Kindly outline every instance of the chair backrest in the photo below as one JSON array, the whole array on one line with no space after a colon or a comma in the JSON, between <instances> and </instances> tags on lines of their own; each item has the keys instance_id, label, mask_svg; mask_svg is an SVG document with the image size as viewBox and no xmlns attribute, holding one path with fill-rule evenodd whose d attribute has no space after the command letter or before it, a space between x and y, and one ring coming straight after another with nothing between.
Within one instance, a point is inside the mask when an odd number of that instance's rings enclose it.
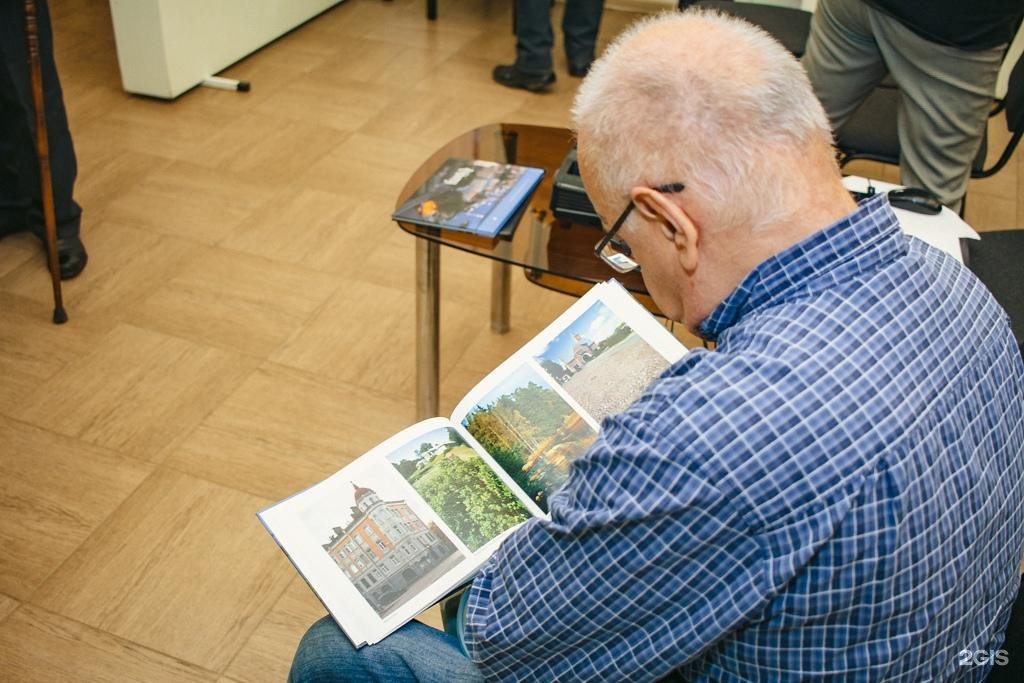
<instances>
[{"instance_id":1,"label":"chair backrest","mask_svg":"<svg viewBox=\"0 0 1024 683\"><path fill-rule=\"evenodd\" d=\"M1010 619L1005 636L1005 641L1002 647L1003 655L992 668L985 683L1020 683L1024 678L1024 581L1012 606Z\"/></svg>"},{"instance_id":2,"label":"chair backrest","mask_svg":"<svg viewBox=\"0 0 1024 683\"><path fill-rule=\"evenodd\" d=\"M1024 131L1024 54L1018 60L1010 75L1004 100L1008 128L1014 132Z\"/></svg>"}]
</instances>

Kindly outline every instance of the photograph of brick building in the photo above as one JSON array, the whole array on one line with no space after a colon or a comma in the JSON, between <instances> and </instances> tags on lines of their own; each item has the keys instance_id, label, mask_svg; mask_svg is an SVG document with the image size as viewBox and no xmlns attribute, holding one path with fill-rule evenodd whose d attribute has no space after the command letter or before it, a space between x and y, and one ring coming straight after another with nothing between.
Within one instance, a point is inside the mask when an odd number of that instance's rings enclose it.
<instances>
[{"instance_id":1,"label":"photograph of brick building","mask_svg":"<svg viewBox=\"0 0 1024 683\"><path fill-rule=\"evenodd\" d=\"M354 500L349 521L343 526L334 526L328 542L321 546L379 615L383 618L462 559L454 544L435 523L425 523L403 500L383 500L374 490L353 484Z\"/></svg>"}]
</instances>

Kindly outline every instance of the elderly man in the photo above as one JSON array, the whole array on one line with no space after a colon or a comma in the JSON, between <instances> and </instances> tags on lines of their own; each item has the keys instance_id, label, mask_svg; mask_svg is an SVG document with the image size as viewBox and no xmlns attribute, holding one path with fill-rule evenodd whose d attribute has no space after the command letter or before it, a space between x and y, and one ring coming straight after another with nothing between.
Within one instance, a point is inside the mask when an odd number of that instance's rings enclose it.
<instances>
[{"instance_id":1,"label":"elderly man","mask_svg":"<svg viewBox=\"0 0 1024 683\"><path fill-rule=\"evenodd\" d=\"M589 191L614 234L601 254L622 270L637 264L662 311L719 344L714 352L697 349L664 373L625 412L605 420L597 443L571 467L568 483L550 498L550 519L527 522L507 539L464 594L452 637L416 624L357 652L328 619L308 631L293 665L293 680L524 680L557 681L728 680L981 680L992 658L961 655L1000 650L1024 548L1024 370L1002 310L971 274L947 256L903 235L883 195L856 206L844 189L831 151L829 125L799 64L765 33L737 20L690 11L648 20L628 29L593 67L576 100L580 163Z\"/></svg>"}]
</instances>

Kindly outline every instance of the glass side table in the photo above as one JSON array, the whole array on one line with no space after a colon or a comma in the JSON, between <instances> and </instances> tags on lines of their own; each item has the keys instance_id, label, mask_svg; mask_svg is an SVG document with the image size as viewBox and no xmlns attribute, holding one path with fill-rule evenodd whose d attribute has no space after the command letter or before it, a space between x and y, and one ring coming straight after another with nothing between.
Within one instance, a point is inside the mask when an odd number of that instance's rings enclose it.
<instances>
[{"instance_id":1,"label":"glass side table","mask_svg":"<svg viewBox=\"0 0 1024 683\"><path fill-rule=\"evenodd\" d=\"M425 227L398 221L400 228L416 237L416 417L423 419L437 415L439 398L440 262L441 246L458 249L492 260L491 303L491 329L498 333L509 331L511 266L522 267L527 278L538 285L576 296L583 295L593 284L615 277L653 313L661 315L647 292L639 273L619 274L594 256L593 250L601 235L599 228L556 219L549 206L554 175L572 144L572 134L568 129L521 124L501 123L484 126L465 133L440 148L414 172L399 195L396 206L401 205L427 180L446 159L453 157L488 160L543 168L547 173L532 196L511 236L493 241L457 232Z\"/></svg>"}]
</instances>

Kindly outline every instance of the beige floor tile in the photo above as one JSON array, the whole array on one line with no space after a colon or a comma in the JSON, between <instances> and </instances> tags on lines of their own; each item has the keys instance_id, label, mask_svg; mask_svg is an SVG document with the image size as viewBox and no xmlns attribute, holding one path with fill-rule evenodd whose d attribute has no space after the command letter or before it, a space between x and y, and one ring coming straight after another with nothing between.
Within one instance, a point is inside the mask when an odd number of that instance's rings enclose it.
<instances>
[{"instance_id":1,"label":"beige floor tile","mask_svg":"<svg viewBox=\"0 0 1024 683\"><path fill-rule=\"evenodd\" d=\"M328 301L311 320L270 358L276 362L339 381L410 397L414 395L415 303L413 292L353 280ZM465 347L465 343L487 320L480 311L455 303L448 302L442 307L441 338L441 370L442 374L457 361ZM355 323L360 320L373 321L372 325Z\"/></svg>"},{"instance_id":2,"label":"beige floor tile","mask_svg":"<svg viewBox=\"0 0 1024 683\"><path fill-rule=\"evenodd\" d=\"M209 140L209 144L191 158L195 163L217 170L210 173L215 177L226 171L249 182L271 187L286 186L332 148L344 140L349 133L325 126L247 110L247 113L239 117Z\"/></svg>"},{"instance_id":3,"label":"beige floor tile","mask_svg":"<svg viewBox=\"0 0 1024 683\"><path fill-rule=\"evenodd\" d=\"M440 607L436 605L429 608L416 617L417 620L427 625L438 629L439 630L443 630L443 623L441 617Z\"/></svg>"},{"instance_id":4,"label":"beige floor tile","mask_svg":"<svg viewBox=\"0 0 1024 683\"><path fill-rule=\"evenodd\" d=\"M356 457L414 421L413 400L339 382L268 363L253 374L167 458L168 465L197 476L274 500L290 495L313 484L340 469Z\"/></svg>"},{"instance_id":5,"label":"beige floor tile","mask_svg":"<svg viewBox=\"0 0 1024 683\"><path fill-rule=\"evenodd\" d=\"M52 323L53 300L35 301L0 290L0 359L0 414L10 415L22 406L27 396L36 391L41 384L69 364L93 351L100 339L110 331L115 322L107 318L85 315L81 317L71 304L69 322L59 326ZM48 279L39 282L40 289L47 288L41 296L48 296Z\"/></svg>"},{"instance_id":6,"label":"beige floor tile","mask_svg":"<svg viewBox=\"0 0 1024 683\"><path fill-rule=\"evenodd\" d=\"M168 159L148 153L131 150L122 150L105 145L95 145L89 136L81 136L81 142L76 141L76 153L79 164L79 172L75 188L75 199L83 207L83 234L87 242L91 228L105 217L107 207L112 197L130 193L152 173L161 170L172 162Z\"/></svg>"},{"instance_id":7,"label":"beige floor tile","mask_svg":"<svg viewBox=\"0 0 1024 683\"><path fill-rule=\"evenodd\" d=\"M425 21L425 2L421 0L401 0L395 3L396 8L397 22L409 27L429 30L434 29L455 30L463 32L493 32L503 30L510 31L512 18L512 0L462 0L458 2L438 2L438 19L434 22L429 23Z\"/></svg>"},{"instance_id":8,"label":"beige floor tile","mask_svg":"<svg viewBox=\"0 0 1024 683\"><path fill-rule=\"evenodd\" d=\"M0 461L0 506L5 512L0 518L0 545L6 549L0 556L0 592L24 601L148 475L152 467L115 453L77 440L53 434L0 416L0 439L5 455Z\"/></svg>"},{"instance_id":9,"label":"beige floor tile","mask_svg":"<svg viewBox=\"0 0 1024 683\"><path fill-rule=\"evenodd\" d=\"M457 106L453 106L452 98L442 93L425 92L410 96L410 106L390 108L361 128L360 132L379 137L410 141L438 148L462 134L479 126L507 119L509 114L519 109L528 98L541 96L517 90L508 90L492 98L472 92L463 96Z\"/></svg>"},{"instance_id":10,"label":"beige floor tile","mask_svg":"<svg viewBox=\"0 0 1024 683\"><path fill-rule=\"evenodd\" d=\"M91 227L82 234L90 253L88 266L76 279L62 283L63 296L70 316L92 318L98 315L121 317L127 306L143 299L154 291L165 279L174 275L180 267L201 252L195 242L113 222L107 221ZM49 286L48 271L36 260L31 260L0 279L0 288L40 302L52 302L52 290Z\"/></svg>"},{"instance_id":11,"label":"beige floor tile","mask_svg":"<svg viewBox=\"0 0 1024 683\"><path fill-rule=\"evenodd\" d=\"M434 56L450 56L480 34L480 28L453 21L439 21L433 24L427 24L417 17L410 22L402 21L393 21L386 24L377 24L364 34L365 38L395 44L401 46L429 50Z\"/></svg>"},{"instance_id":12,"label":"beige floor tile","mask_svg":"<svg viewBox=\"0 0 1024 683\"><path fill-rule=\"evenodd\" d=\"M302 40L283 45L279 41L253 53L222 71L219 75L249 82L251 89L245 93L238 92L210 91L209 95L230 96L242 98L248 110L262 102L329 59L332 53L304 45ZM309 29L310 23L298 31L306 35ZM189 97L199 91L189 92Z\"/></svg>"},{"instance_id":13,"label":"beige floor tile","mask_svg":"<svg viewBox=\"0 0 1024 683\"><path fill-rule=\"evenodd\" d=\"M133 324L220 348L265 357L281 345L340 284L339 278L277 261L223 249L210 248L156 291L135 310L131 316Z\"/></svg>"},{"instance_id":14,"label":"beige floor tile","mask_svg":"<svg viewBox=\"0 0 1024 683\"><path fill-rule=\"evenodd\" d=\"M469 390L540 331L543 326L536 324L523 325L520 321L513 321L512 329L504 334L493 333L487 326L481 326L476 335L467 343L465 351L457 364L453 366L443 375L441 383L440 408L443 415L448 416Z\"/></svg>"},{"instance_id":15,"label":"beige floor tile","mask_svg":"<svg viewBox=\"0 0 1024 683\"><path fill-rule=\"evenodd\" d=\"M1017 202L1013 200L984 195L973 196L969 194L967 198L965 217L966 222L980 232L991 230L1003 230L1018 227L1017 218Z\"/></svg>"},{"instance_id":16,"label":"beige floor tile","mask_svg":"<svg viewBox=\"0 0 1024 683\"><path fill-rule=\"evenodd\" d=\"M149 683L184 683L216 680L216 674L163 654L156 648L143 647L134 642L117 637L31 605L24 605L0 625L0 659L3 663L3 679L22 682L85 681L116 683L123 681L145 681Z\"/></svg>"},{"instance_id":17,"label":"beige floor tile","mask_svg":"<svg viewBox=\"0 0 1024 683\"><path fill-rule=\"evenodd\" d=\"M415 291L415 278L416 238L398 228L392 221L385 231L385 235L372 250L367 258L353 264L349 274L352 278L368 282L380 282L394 288L405 288L411 292ZM446 250L442 250L442 269L446 264Z\"/></svg>"},{"instance_id":18,"label":"beige floor tile","mask_svg":"<svg viewBox=\"0 0 1024 683\"><path fill-rule=\"evenodd\" d=\"M413 92L447 96L450 101L457 101L464 96L466 82L476 82L473 91L474 96L498 99L508 99L511 95L520 103L531 101L551 107L552 103L551 93L530 94L520 90L512 90L491 80L491 74L496 62L490 59L468 55L460 53L452 56L430 70L429 74L416 83ZM551 90L556 92L568 84L558 80Z\"/></svg>"},{"instance_id":19,"label":"beige floor tile","mask_svg":"<svg viewBox=\"0 0 1024 683\"><path fill-rule=\"evenodd\" d=\"M513 63L516 59L515 42L515 36L512 30L512 20L510 8L508 14L493 24L492 30L483 32L463 45L458 52L456 56L465 56L485 60L492 65ZM487 78L491 77L488 71Z\"/></svg>"},{"instance_id":20,"label":"beige floor tile","mask_svg":"<svg viewBox=\"0 0 1024 683\"><path fill-rule=\"evenodd\" d=\"M0 624L15 610L16 610L20 603L12 597L6 595L0 594Z\"/></svg>"},{"instance_id":21,"label":"beige floor tile","mask_svg":"<svg viewBox=\"0 0 1024 683\"><path fill-rule=\"evenodd\" d=\"M405 46L399 47L392 43L361 38L342 38L338 54L309 72L309 77L327 83L339 80L372 84L388 83L393 96L399 97L395 106L402 106L402 92L411 88L448 56L424 49Z\"/></svg>"},{"instance_id":22,"label":"beige floor tile","mask_svg":"<svg viewBox=\"0 0 1024 683\"><path fill-rule=\"evenodd\" d=\"M45 428L150 461L159 460L165 451L174 447L250 373L255 364L252 359L128 325L120 325L99 341L95 350L42 383L15 412L16 417Z\"/></svg>"},{"instance_id":23,"label":"beige floor tile","mask_svg":"<svg viewBox=\"0 0 1024 683\"><path fill-rule=\"evenodd\" d=\"M494 333L489 327L489 318L480 317L482 324L475 336L465 341L465 351L442 379L442 390L453 399L457 399L483 377L539 333L575 301L574 297L538 287L527 280L520 269L513 269L511 281L512 289L510 300L510 330L503 334ZM466 303L483 314L488 310L489 297L475 304Z\"/></svg>"},{"instance_id":24,"label":"beige floor tile","mask_svg":"<svg viewBox=\"0 0 1024 683\"><path fill-rule=\"evenodd\" d=\"M0 280L8 273L21 267L29 261L37 264L42 273L37 284L49 284L49 279L41 246L37 238L26 232L4 237L0 242Z\"/></svg>"},{"instance_id":25,"label":"beige floor tile","mask_svg":"<svg viewBox=\"0 0 1024 683\"><path fill-rule=\"evenodd\" d=\"M345 45L350 40L360 38L373 28L375 23L394 21L399 15L395 8L404 0L381 2L368 2L345 0L338 5L318 16L315 21L308 22L300 30L295 32L295 43L303 45L310 41L314 46L323 46L327 50L331 45L336 49Z\"/></svg>"},{"instance_id":26,"label":"beige floor tile","mask_svg":"<svg viewBox=\"0 0 1024 683\"><path fill-rule=\"evenodd\" d=\"M232 249L325 272L348 273L355 265L363 262L379 242L381 233L388 234L392 227L388 217L391 213L383 211L380 203L356 196L311 189L304 189L278 196L271 202L272 206L239 226L222 241L222 246Z\"/></svg>"},{"instance_id":27,"label":"beige floor tile","mask_svg":"<svg viewBox=\"0 0 1024 683\"><path fill-rule=\"evenodd\" d=\"M295 651L302 636L310 625L325 615L326 611L302 578L296 577L231 663L225 673L236 680L251 683L274 683L286 680Z\"/></svg>"},{"instance_id":28,"label":"beige floor tile","mask_svg":"<svg viewBox=\"0 0 1024 683\"><path fill-rule=\"evenodd\" d=\"M176 162L149 174L137 187L115 195L103 212L104 216L119 223L210 244L215 243L263 205L268 198L268 186L241 178L238 174L182 162Z\"/></svg>"},{"instance_id":29,"label":"beige floor tile","mask_svg":"<svg viewBox=\"0 0 1024 683\"><path fill-rule=\"evenodd\" d=\"M115 49L112 45L109 52L98 52L97 47L89 37L85 36L78 44L70 47L66 56L57 55L58 71L64 73L63 66L69 59L84 68L73 78L62 78L62 87L70 128L74 137L81 127L106 116L123 101L126 95L121 86Z\"/></svg>"},{"instance_id":30,"label":"beige floor tile","mask_svg":"<svg viewBox=\"0 0 1024 683\"><path fill-rule=\"evenodd\" d=\"M982 196L1003 199L1016 202L1019 182L1018 180L1019 164L1016 159L1012 159L1004 168L994 175L987 178L975 179L969 181L967 193L968 201Z\"/></svg>"},{"instance_id":31,"label":"beige floor tile","mask_svg":"<svg viewBox=\"0 0 1024 683\"><path fill-rule=\"evenodd\" d=\"M444 301L473 305L481 321L489 319L491 268L493 262L488 259L453 248L442 247L440 251L441 277L441 296ZM352 266L351 277L368 282L382 283L391 288L415 292L416 247L418 238L401 230L392 222L388 227L389 236L369 252L366 259ZM522 270L513 268L513 282Z\"/></svg>"},{"instance_id":32,"label":"beige floor tile","mask_svg":"<svg viewBox=\"0 0 1024 683\"><path fill-rule=\"evenodd\" d=\"M403 105L393 88L372 82L362 82L337 78L327 70L322 69L301 77L267 98L254 109L261 116L278 117L340 131L354 131L372 119L386 107Z\"/></svg>"},{"instance_id":33,"label":"beige floor tile","mask_svg":"<svg viewBox=\"0 0 1024 683\"><path fill-rule=\"evenodd\" d=\"M197 479L168 469L154 472L118 510L37 592L32 603L211 671L223 671L294 576L294 571L255 518L255 513L270 501Z\"/></svg>"},{"instance_id":34,"label":"beige floor tile","mask_svg":"<svg viewBox=\"0 0 1024 683\"><path fill-rule=\"evenodd\" d=\"M78 138L89 137L96 144L104 144L114 149L142 151L168 159L188 160L200 155L210 139L224 127L230 125L242 114L243 107L237 99L234 106L219 106L233 104L225 98L220 99L217 106L197 106L197 102L184 98L168 101L131 96L127 93L122 93L113 108L104 116L91 118L73 129Z\"/></svg>"},{"instance_id":35,"label":"beige floor tile","mask_svg":"<svg viewBox=\"0 0 1024 683\"><path fill-rule=\"evenodd\" d=\"M433 154L433 148L359 134L354 134L313 164L299 181L302 186L373 200L378 211L383 208L389 214L403 188L414 171Z\"/></svg>"},{"instance_id":36,"label":"beige floor tile","mask_svg":"<svg viewBox=\"0 0 1024 683\"><path fill-rule=\"evenodd\" d=\"M978 196L992 197L1016 202L1019 190L1020 178L1020 155L1014 155L999 172L987 178L970 180L968 187L968 206L972 200L981 201ZM1007 127L1005 114L1001 114L989 119L988 130L988 152L985 167L992 168L1003 152L1011 137Z\"/></svg>"}]
</instances>

